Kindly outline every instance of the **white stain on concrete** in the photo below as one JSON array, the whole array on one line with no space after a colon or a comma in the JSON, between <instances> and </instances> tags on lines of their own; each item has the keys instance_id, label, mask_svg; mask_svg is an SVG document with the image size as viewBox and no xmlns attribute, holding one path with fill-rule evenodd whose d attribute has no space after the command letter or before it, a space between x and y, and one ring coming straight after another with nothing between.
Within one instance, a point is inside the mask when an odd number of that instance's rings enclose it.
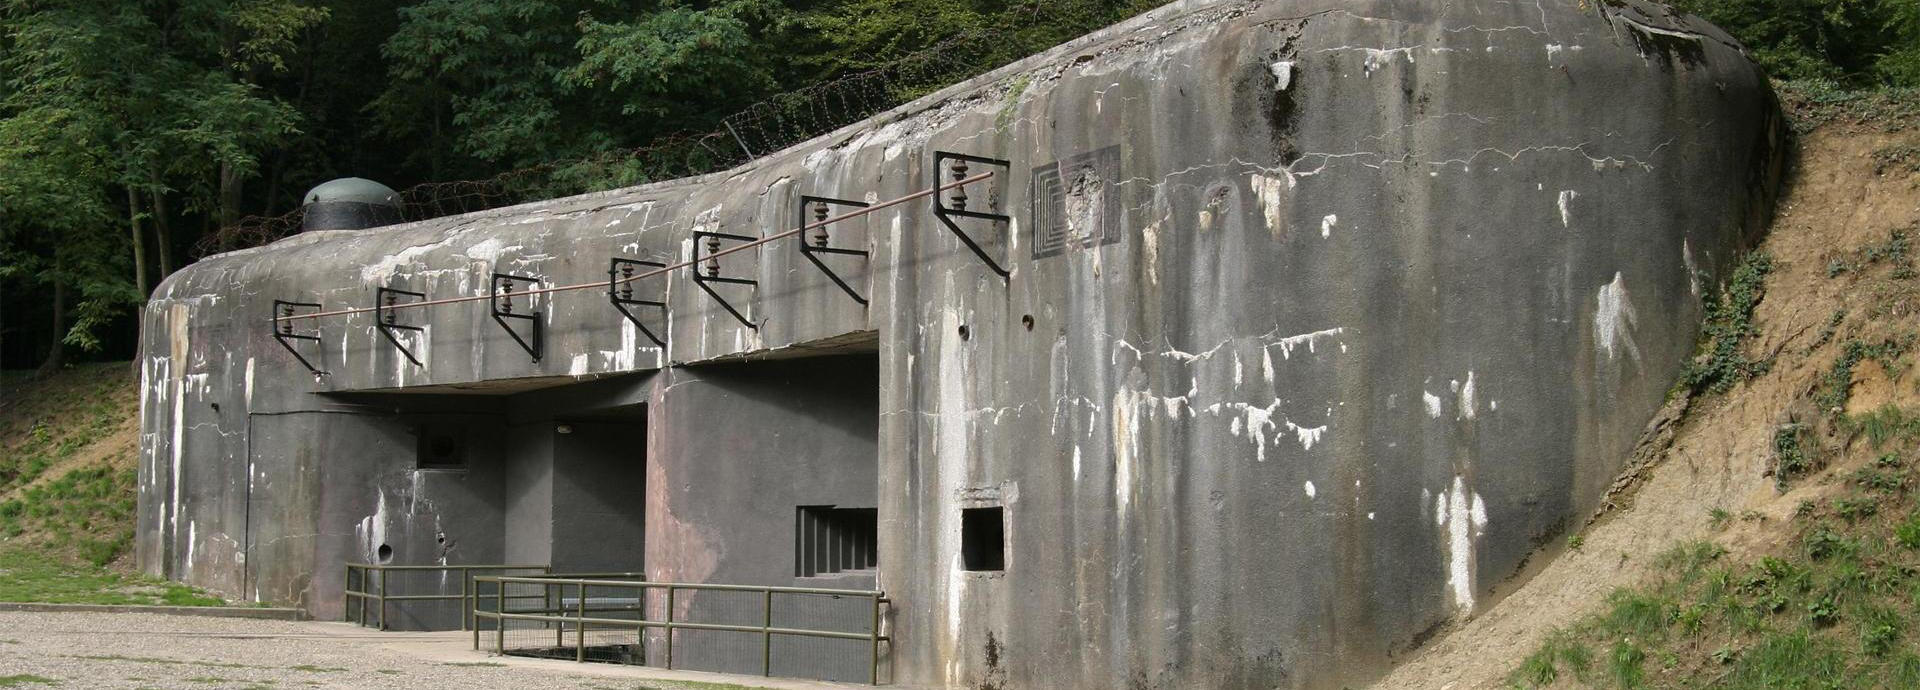
<instances>
[{"instance_id":1,"label":"white stain on concrete","mask_svg":"<svg viewBox=\"0 0 1920 690\"><path fill-rule=\"evenodd\" d=\"M589 367L589 353L581 353L572 356L569 366L568 373L572 376L579 376L585 374Z\"/></svg>"},{"instance_id":2,"label":"white stain on concrete","mask_svg":"<svg viewBox=\"0 0 1920 690\"><path fill-rule=\"evenodd\" d=\"M1440 397L1429 392L1423 391L1422 393L1424 405L1428 416L1434 418L1439 418L1442 413L1442 401Z\"/></svg>"},{"instance_id":3,"label":"white stain on concrete","mask_svg":"<svg viewBox=\"0 0 1920 690\"><path fill-rule=\"evenodd\" d=\"M1637 360L1641 357L1631 337L1631 330L1635 323L1636 318L1622 274L1617 271L1612 281L1601 287L1596 296L1596 308L1593 319L1596 348L1610 360L1617 359L1623 350L1632 359Z\"/></svg>"},{"instance_id":4,"label":"white stain on concrete","mask_svg":"<svg viewBox=\"0 0 1920 690\"><path fill-rule=\"evenodd\" d=\"M1564 228L1570 228L1570 221L1571 213L1570 206L1572 201L1578 197L1578 192L1573 190L1564 190L1559 192L1557 204L1560 218Z\"/></svg>"},{"instance_id":5,"label":"white stain on concrete","mask_svg":"<svg viewBox=\"0 0 1920 690\"><path fill-rule=\"evenodd\" d=\"M384 284L399 268L410 265L420 256L444 246L453 241L453 236L434 243L410 247L383 257L372 263L362 267L361 276L363 282Z\"/></svg>"},{"instance_id":6,"label":"white stain on concrete","mask_svg":"<svg viewBox=\"0 0 1920 690\"><path fill-rule=\"evenodd\" d=\"M1452 601L1457 609L1470 612L1474 605L1475 543L1484 533L1488 520L1485 503L1479 495L1468 490L1462 477L1456 476L1450 489L1441 493L1434 504L1435 525L1442 530L1446 552L1447 582Z\"/></svg>"},{"instance_id":7,"label":"white stain on concrete","mask_svg":"<svg viewBox=\"0 0 1920 690\"><path fill-rule=\"evenodd\" d=\"M1364 74L1370 78L1371 73L1377 70L1390 61L1395 53L1402 54L1409 65L1414 63L1413 48L1378 49L1372 48L1365 48L1366 54L1363 66Z\"/></svg>"},{"instance_id":8,"label":"white stain on concrete","mask_svg":"<svg viewBox=\"0 0 1920 690\"><path fill-rule=\"evenodd\" d=\"M1683 264L1687 274L1690 292L1696 298L1700 296L1701 281L1700 281L1701 273L1692 254L1689 241L1683 238L1682 253Z\"/></svg>"},{"instance_id":9,"label":"white stain on concrete","mask_svg":"<svg viewBox=\"0 0 1920 690\"><path fill-rule=\"evenodd\" d=\"M1466 381L1458 390L1458 418L1470 420L1474 419L1476 414L1475 387L1475 379L1473 371L1469 371Z\"/></svg>"},{"instance_id":10,"label":"white stain on concrete","mask_svg":"<svg viewBox=\"0 0 1920 690\"><path fill-rule=\"evenodd\" d=\"M1260 173L1253 173L1250 177L1250 185L1253 193L1262 210L1265 223L1271 234L1278 238L1285 233L1285 192L1294 186L1291 176L1278 177Z\"/></svg>"},{"instance_id":11,"label":"white stain on concrete","mask_svg":"<svg viewBox=\"0 0 1920 690\"><path fill-rule=\"evenodd\" d=\"M1276 80L1274 88L1278 91L1285 91L1290 88L1293 68L1293 61L1275 61L1269 65L1269 70Z\"/></svg>"},{"instance_id":12,"label":"white stain on concrete","mask_svg":"<svg viewBox=\"0 0 1920 690\"><path fill-rule=\"evenodd\" d=\"M1297 441L1301 444L1304 450L1309 450L1320 441L1322 435L1329 426L1323 425L1316 427L1305 427L1297 425L1290 421L1286 421L1286 426L1295 436Z\"/></svg>"},{"instance_id":13,"label":"white stain on concrete","mask_svg":"<svg viewBox=\"0 0 1920 690\"><path fill-rule=\"evenodd\" d=\"M1337 224L1338 220L1337 215L1333 214L1329 214L1323 218L1321 225L1321 233L1323 238L1330 237L1332 230Z\"/></svg>"},{"instance_id":14,"label":"white stain on concrete","mask_svg":"<svg viewBox=\"0 0 1920 690\"><path fill-rule=\"evenodd\" d=\"M1280 347L1284 359L1290 359L1294 349L1301 346L1305 346L1309 353L1317 352L1318 342L1344 333L1344 326L1279 338L1274 344Z\"/></svg>"},{"instance_id":15,"label":"white stain on concrete","mask_svg":"<svg viewBox=\"0 0 1920 690\"><path fill-rule=\"evenodd\" d=\"M1317 492L1315 486L1311 480L1304 482L1303 487L1304 492L1310 499L1315 497Z\"/></svg>"}]
</instances>

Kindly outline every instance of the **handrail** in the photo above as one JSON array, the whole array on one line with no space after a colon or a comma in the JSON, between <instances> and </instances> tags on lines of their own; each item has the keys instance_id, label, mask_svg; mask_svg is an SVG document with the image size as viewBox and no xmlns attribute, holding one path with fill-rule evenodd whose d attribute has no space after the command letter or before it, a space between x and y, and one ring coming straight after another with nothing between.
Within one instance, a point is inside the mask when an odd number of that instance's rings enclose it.
<instances>
[{"instance_id":1,"label":"handrail","mask_svg":"<svg viewBox=\"0 0 1920 690\"><path fill-rule=\"evenodd\" d=\"M869 643L869 683L879 684L880 642L892 640L881 632L882 607L892 604L882 591L800 587L740 585L570 578L552 575L534 576L475 576L467 609L473 613L474 649L479 650L479 620L493 619L494 653L506 655L505 622L515 620L558 624L555 633L556 646L565 647L565 632L570 624L576 632L575 660L585 662L587 631L590 626L633 628L644 638L648 629L665 630L665 668L672 670L675 629L754 633L762 635L762 675L771 676L772 639L775 635L865 641ZM872 600L872 625L865 633L773 626L773 597L778 595L829 596ZM675 621L675 595L681 591L705 591L761 593L762 622L760 626ZM621 588L637 591L639 604L633 607L588 607L588 587ZM652 589L665 590L665 619L648 619L645 591ZM506 610L506 602L513 598L535 598L549 602L538 613ZM542 586L543 595L508 597L508 584ZM610 610L638 612L639 619L603 618L586 614ZM479 602L485 585L492 585L493 611L483 611ZM558 607L552 604L552 588L559 588L563 602ZM569 587L574 595L573 606L567 606L565 600Z\"/></svg>"},{"instance_id":2,"label":"handrail","mask_svg":"<svg viewBox=\"0 0 1920 690\"><path fill-rule=\"evenodd\" d=\"M475 571L535 570L543 573L550 572L550 566L527 564L427 565L394 565L357 562L346 562L343 586L343 620L364 626L368 625L367 610L369 601L373 602L378 616L378 630L388 630L387 620L388 602L425 601L458 601L462 604L461 620L462 630L473 623L471 612L465 608L472 600L471 593ZM388 573L393 571L406 572L460 572L462 591L456 594L409 595L390 595ZM369 573L378 572L378 593L369 589L370 582ZM354 590L354 574L360 573L360 590ZM353 618L355 600L359 603L358 619Z\"/></svg>"}]
</instances>

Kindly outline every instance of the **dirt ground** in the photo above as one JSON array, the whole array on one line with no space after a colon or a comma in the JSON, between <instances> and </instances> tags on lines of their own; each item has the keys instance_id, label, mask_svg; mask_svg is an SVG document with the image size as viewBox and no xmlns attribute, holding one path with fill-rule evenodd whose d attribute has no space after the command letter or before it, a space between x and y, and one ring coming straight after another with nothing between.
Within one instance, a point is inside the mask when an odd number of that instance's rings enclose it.
<instances>
[{"instance_id":1,"label":"dirt ground","mask_svg":"<svg viewBox=\"0 0 1920 690\"><path fill-rule=\"evenodd\" d=\"M1870 337L1912 321L1911 296L1888 293L1893 284L1831 277L1829 263L1860 247L1886 242L1892 230L1907 229L1920 236L1920 173L1878 170L1873 153L1916 140L1916 135L1833 127L1814 132L1801 140L1796 165L1770 234L1759 249L1773 257L1773 269L1754 319L1761 332L1751 350L1758 356L1776 355L1772 370L1726 393L1696 399L1679 420L1659 443L1643 446L1645 466L1627 482L1611 508L1581 532L1578 551L1561 544L1534 560L1544 564L1491 605L1455 627L1371 687L1377 690L1459 690L1504 687L1507 675L1555 628L1599 607L1612 590L1645 582L1655 555L1685 542L1709 539L1727 547L1735 557L1767 552L1783 538L1779 529L1800 503L1830 489L1818 476L1782 495L1770 473L1772 432L1780 424L1814 411L1801 402L1838 355L1838 341L1847 336ZM1889 402L1915 407L1920 399L1911 380L1864 363L1856 368L1853 408L1870 409ZM1848 311L1837 335L1822 342L1821 334L1837 310ZM1716 525L1709 512L1717 508L1738 518ZM1843 459L1827 472L1840 472L1852 463Z\"/></svg>"}]
</instances>

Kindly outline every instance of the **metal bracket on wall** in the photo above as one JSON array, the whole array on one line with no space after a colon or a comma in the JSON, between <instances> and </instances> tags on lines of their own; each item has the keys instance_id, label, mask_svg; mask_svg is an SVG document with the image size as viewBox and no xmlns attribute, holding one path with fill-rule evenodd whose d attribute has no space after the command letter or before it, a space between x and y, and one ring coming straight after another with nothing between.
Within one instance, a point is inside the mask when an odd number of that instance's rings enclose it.
<instances>
[{"instance_id":1,"label":"metal bracket on wall","mask_svg":"<svg viewBox=\"0 0 1920 690\"><path fill-rule=\"evenodd\" d=\"M396 337L394 330L404 330L418 332L424 331L423 327L399 324L392 307L401 303L399 297L410 297L417 301L424 301L425 293L381 287L376 289L376 299L374 308L375 326L387 340L415 366L423 366L411 350Z\"/></svg>"},{"instance_id":2,"label":"metal bracket on wall","mask_svg":"<svg viewBox=\"0 0 1920 690\"><path fill-rule=\"evenodd\" d=\"M722 240L753 242L761 238L733 234L699 231L693 233L694 242L693 261L689 266L695 283L727 311L748 328L757 330L757 326L734 307L731 303L712 288L708 283L715 283L757 286L757 281L749 279L719 276L720 268L718 257L712 255L720 250L720 244ZM706 247L707 255L703 257L701 253L702 244Z\"/></svg>"},{"instance_id":3,"label":"metal bracket on wall","mask_svg":"<svg viewBox=\"0 0 1920 690\"><path fill-rule=\"evenodd\" d=\"M491 316L531 357L534 363L541 361L543 352L542 311L534 310L523 313L515 311L514 296L516 285L524 283L530 287L537 286L541 280L537 278L499 273L493 273L491 277L490 293L492 298L489 302ZM523 337L507 319L523 320L530 324L531 333ZM532 299L530 294L528 306L532 307Z\"/></svg>"},{"instance_id":4,"label":"metal bracket on wall","mask_svg":"<svg viewBox=\"0 0 1920 690\"><path fill-rule=\"evenodd\" d=\"M310 341L316 343L316 351L324 351L317 324L312 335L298 333L294 332L294 321L290 318L297 315L301 309L319 310L322 306L317 303L305 303L274 300L273 307L272 334L276 341L299 361L304 367L317 376L327 375L327 372L318 369L299 352L292 341Z\"/></svg>"},{"instance_id":5,"label":"metal bracket on wall","mask_svg":"<svg viewBox=\"0 0 1920 690\"><path fill-rule=\"evenodd\" d=\"M989 256L983 248L955 222L956 218L986 220L1003 227L1010 222L1010 216L996 212L1000 204L999 186L989 185L985 212L966 209L969 198L964 185L952 188L950 199L943 200L937 192L933 195L933 214L983 262L1004 279L1010 277L1010 272ZM976 164L996 168L993 180L1010 175L1010 161L935 150L932 183L936 190L940 187L943 172L951 176L953 182L967 179L971 165Z\"/></svg>"},{"instance_id":6,"label":"metal bracket on wall","mask_svg":"<svg viewBox=\"0 0 1920 690\"><path fill-rule=\"evenodd\" d=\"M829 246L829 236L825 226L832 206L867 208L869 204L858 201L804 195L800 197L795 227L800 231L800 250L809 261L829 277L831 281L862 306L868 305L870 301L855 290L820 258L819 254L830 254L856 256L870 258L870 251L833 247ZM805 235L804 230L810 225L815 226L811 235ZM810 209L814 218L810 224L808 217Z\"/></svg>"},{"instance_id":7,"label":"metal bracket on wall","mask_svg":"<svg viewBox=\"0 0 1920 690\"><path fill-rule=\"evenodd\" d=\"M636 279L636 267L642 266L659 269L667 265L661 262L613 257L609 264L607 291L609 300L635 327L658 347L665 347L666 343L650 329L628 308L633 306L658 308L664 316L667 306L664 300L642 300L633 298L633 283Z\"/></svg>"}]
</instances>

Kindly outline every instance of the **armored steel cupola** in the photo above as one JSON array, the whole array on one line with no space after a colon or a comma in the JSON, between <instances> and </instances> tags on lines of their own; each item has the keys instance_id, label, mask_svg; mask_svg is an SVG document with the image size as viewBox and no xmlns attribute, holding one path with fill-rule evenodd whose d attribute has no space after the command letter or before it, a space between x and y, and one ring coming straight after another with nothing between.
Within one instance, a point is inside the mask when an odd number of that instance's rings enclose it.
<instances>
[{"instance_id":1,"label":"armored steel cupola","mask_svg":"<svg viewBox=\"0 0 1920 690\"><path fill-rule=\"evenodd\" d=\"M383 184L362 178L350 177L325 182L309 190L303 197L304 214L302 224L302 231L363 229L397 223L403 220L397 192Z\"/></svg>"}]
</instances>

